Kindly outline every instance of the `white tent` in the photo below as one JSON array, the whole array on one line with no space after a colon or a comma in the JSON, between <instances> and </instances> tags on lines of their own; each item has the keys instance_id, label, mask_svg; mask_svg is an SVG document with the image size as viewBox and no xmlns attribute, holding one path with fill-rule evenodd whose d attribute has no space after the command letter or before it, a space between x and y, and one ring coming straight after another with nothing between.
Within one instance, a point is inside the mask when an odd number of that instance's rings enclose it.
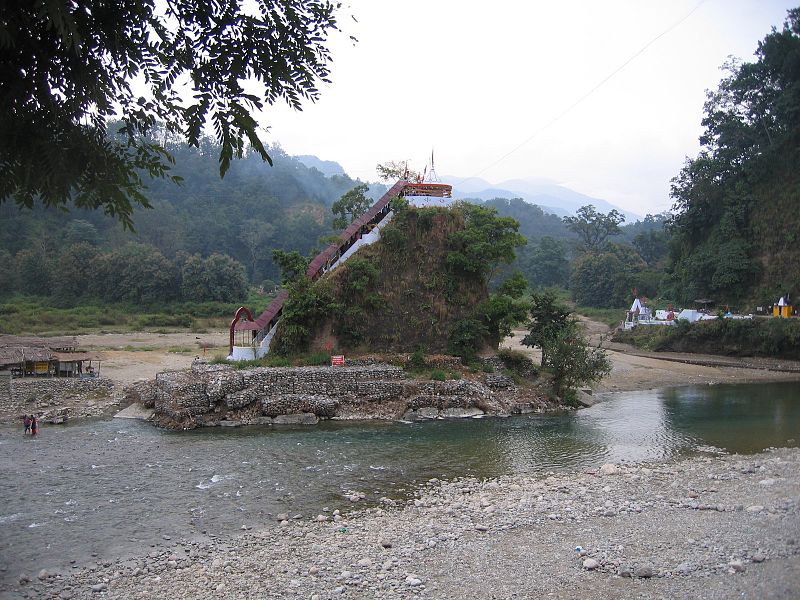
<instances>
[{"instance_id":1,"label":"white tent","mask_svg":"<svg viewBox=\"0 0 800 600\"><path fill-rule=\"evenodd\" d=\"M705 320L712 320L717 319L717 315L708 315L700 312L696 310L688 309L683 309L676 317L677 320L685 320L693 323L698 321Z\"/></svg>"},{"instance_id":2,"label":"white tent","mask_svg":"<svg viewBox=\"0 0 800 600\"><path fill-rule=\"evenodd\" d=\"M629 311L630 312L632 313L637 311L638 309L639 313L641 313L643 309L643 307L638 297L633 301L633 303Z\"/></svg>"},{"instance_id":3,"label":"white tent","mask_svg":"<svg viewBox=\"0 0 800 600\"><path fill-rule=\"evenodd\" d=\"M676 320L685 320L693 323L702 319L703 314L696 310L690 309L684 309L677 315Z\"/></svg>"}]
</instances>

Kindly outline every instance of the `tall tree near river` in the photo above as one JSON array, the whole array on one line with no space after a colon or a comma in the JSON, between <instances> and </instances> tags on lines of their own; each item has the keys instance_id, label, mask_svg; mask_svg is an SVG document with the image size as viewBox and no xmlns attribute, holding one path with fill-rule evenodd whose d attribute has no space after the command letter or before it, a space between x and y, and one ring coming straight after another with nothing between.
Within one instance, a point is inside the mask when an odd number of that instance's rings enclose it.
<instances>
[{"instance_id":1,"label":"tall tree near river","mask_svg":"<svg viewBox=\"0 0 800 600\"><path fill-rule=\"evenodd\" d=\"M613 209L607 214L597 212L593 205L587 205L579 208L575 216L567 216L562 219L569 229L578 235L580 242L580 249L585 252L595 253L602 251L609 237L621 234L620 224L624 222L625 218L619 211Z\"/></svg>"},{"instance_id":2,"label":"tall tree near river","mask_svg":"<svg viewBox=\"0 0 800 600\"><path fill-rule=\"evenodd\" d=\"M713 297L720 303L766 300L787 293L800 294L799 243L800 219L797 209L800 198L800 28L800 7L789 11L782 30L775 29L759 43L755 63L730 62L724 66L728 73L716 91L709 92L702 124L705 129L700 139L703 148L697 158L689 160L671 184L675 215L669 225L673 233L670 274L674 297L679 300L690 300L699 296Z\"/></svg>"}]
</instances>

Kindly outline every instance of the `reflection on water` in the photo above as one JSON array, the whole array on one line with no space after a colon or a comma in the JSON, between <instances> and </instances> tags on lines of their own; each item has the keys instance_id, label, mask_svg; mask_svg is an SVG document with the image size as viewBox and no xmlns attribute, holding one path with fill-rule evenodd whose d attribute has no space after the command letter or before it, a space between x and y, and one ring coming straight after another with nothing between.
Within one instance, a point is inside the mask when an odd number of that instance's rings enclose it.
<instances>
[{"instance_id":1,"label":"reflection on water","mask_svg":"<svg viewBox=\"0 0 800 600\"><path fill-rule=\"evenodd\" d=\"M668 389L659 391L659 396L666 410L670 429L689 433L707 444L738 452L756 452L771 446L786 446L788 440L800 439L800 387L797 383L785 382L768 384L724 385Z\"/></svg>"},{"instance_id":2,"label":"reflection on water","mask_svg":"<svg viewBox=\"0 0 800 600\"><path fill-rule=\"evenodd\" d=\"M161 431L143 423L117 420L86 422L42 429L37 439L23 438L20 428L0 428L0 531L0 580L8 582L23 569L30 571L89 560L90 552L106 556L140 550L142 545L206 533L219 535L270 522L274 514L286 511L312 517L325 506L346 508L345 491L361 491L373 502L382 496L402 497L418 483L432 477L489 477L513 473L531 474L596 467L605 462L662 460L709 445L740 452L756 451L800 437L800 384L762 384L693 387L613 394L592 409L548 415L529 415L506 419L474 419L417 423L323 423L313 428L264 428L222 429L175 433Z\"/></svg>"}]
</instances>

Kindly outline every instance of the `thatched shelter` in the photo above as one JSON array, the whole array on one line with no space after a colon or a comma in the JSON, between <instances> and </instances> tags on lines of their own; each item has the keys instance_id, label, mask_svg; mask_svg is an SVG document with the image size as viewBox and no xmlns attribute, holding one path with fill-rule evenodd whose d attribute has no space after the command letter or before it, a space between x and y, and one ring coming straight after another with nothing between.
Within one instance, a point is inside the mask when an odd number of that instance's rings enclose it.
<instances>
[{"instance_id":1,"label":"thatched shelter","mask_svg":"<svg viewBox=\"0 0 800 600\"><path fill-rule=\"evenodd\" d=\"M0 335L0 370L10 370L13 376L21 377L34 376L58 376L67 377L96 376L102 356L97 354L77 351L78 345L75 337L56 337L42 338L23 336ZM93 365L94 362L98 363L96 369Z\"/></svg>"}]
</instances>

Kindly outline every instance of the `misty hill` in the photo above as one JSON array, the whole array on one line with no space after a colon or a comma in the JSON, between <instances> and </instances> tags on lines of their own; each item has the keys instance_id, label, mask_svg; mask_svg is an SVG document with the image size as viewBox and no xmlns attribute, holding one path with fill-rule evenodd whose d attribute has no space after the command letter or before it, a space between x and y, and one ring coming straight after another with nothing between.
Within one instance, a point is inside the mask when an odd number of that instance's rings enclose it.
<instances>
[{"instance_id":1,"label":"misty hill","mask_svg":"<svg viewBox=\"0 0 800 600\"><path fill-rule=\"evenodd\" d=\"M276 280L280 273L270 258L273 249L297 250L304 254L312 253L321 247L320 238L333 232L330 205L359 183L345 175L326 176L317 168L309 168L303 162L275 147L269 149L275 165L270 167L253 155L232 162L224 180L219 177L218 148L210 141L198 149L176 143L169 148L177 160L173 173L184 178L181 185L158 179L147 182L152 209L136 209L133 216L136 232L124 231L115 219L98 211L75 209L65 212L36 207L32 210L20 210L12 203L0 204L0 262L9 263L19 251L33 249L43 255L58 256L75 243L85 242L104 252L135 242L153 247L170 261L185 254L206 257L216 253L227 254L246 266L250 282L259 283L266 278ZM9 293L10 286L4 285L0 291Z\"/></svg>"},{"instance_id":2,"label":"misty hill","mask_svg":"<svg viewBox=\"0 0 800 600\"><path fill-rule=\"evenodd\" d=\"M624 214L628 223L642 218L636 214L616 206L603 199L592 197L575 191L551 181L537 178L514 179L492 184L480 178L475 177L464 180L456 177L448 176L442 179L454 186L453 192L455 197L489 200L495 198L521 198L527 202L538 205L546 211L559 216L571 215L582 206L590 204L594 205L598 211L606 213L614 208Z\"/></svg>"},{"instance_id":3,"label":"misty hill","mask_svg":"<svg viewBox=\"0 0 800 600\"><path fill-rule=\"evenodd\" d=\"M328 178L335 175L343 176L346 175L344 168L337 161L323 160L313 155L299 155L292 157L310 169L311 168L315 168Z\"/></svg>"}]
</instances>

